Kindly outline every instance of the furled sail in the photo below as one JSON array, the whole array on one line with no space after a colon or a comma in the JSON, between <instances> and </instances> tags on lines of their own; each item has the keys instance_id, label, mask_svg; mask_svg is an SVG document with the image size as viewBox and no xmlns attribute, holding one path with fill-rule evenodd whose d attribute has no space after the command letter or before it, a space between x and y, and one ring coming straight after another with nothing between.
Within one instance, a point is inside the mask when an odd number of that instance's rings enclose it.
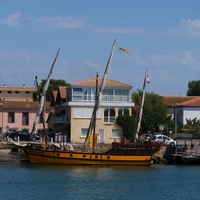
<instances>
[{"instance_id":1,"label":"furled sail","mask_svg":"<svg viewBox=\"0 0 200 200\"><path fill-rule=\"evenodd\" d=\"M146 68L146 70L144 80L142 95L142 97L140 105L139 117L138 122L136 133L136 139L138 139L138 135L141 127L141 121L143 113L144 100L145 98L146 86L148 75L148 68Z\"/></svg>"},{"instance_id":2,"label":"furled sail","mask_svg":"<svg viewBox=\"0 0 200 200\"><path fill-rule=\"evenodd\" d=\"M51 76L53 72L57 58L58 57L60 48L59 48L57 52L56 56L54 60L50 70L45 84L43 90L39 105L38 104L38 109L34 122L33 127L31 133L31 139L33 138L33 134L35 134L37 130L37 127L39 120L41 114L44 106L44 104L46 93L47 90L50 82Z\"/></svg>"},{"instance_id":3,"label":"furled sail","mask_svg":"<svg viewBox=\"0 0 200 200\"><path fill-rule=\"evenodd\" d=\"M116 39L115 39L113 44L109 58L105 69L101 84L99 88L99 91L96 97L95 105L94 108L91 119L87 134L85 141L85 147L87 146L89 137L92 132L93 129L94 131L96 118L96 113L100 106L101 96L102 96L102 92L105 86L108 72L112 59L114 51ZM94 141L93 144L94 146ZM94 140L94 137L93 138Z\"/></svg>"}]
</instances>

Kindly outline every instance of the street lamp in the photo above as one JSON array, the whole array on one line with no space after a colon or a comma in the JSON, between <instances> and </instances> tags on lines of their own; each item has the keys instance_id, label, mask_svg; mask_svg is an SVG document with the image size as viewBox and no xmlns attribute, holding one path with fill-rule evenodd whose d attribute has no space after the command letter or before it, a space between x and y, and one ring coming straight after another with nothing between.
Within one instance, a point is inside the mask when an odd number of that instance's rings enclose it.
<instances>
[{"instance_id":1,"label":"street lamp","mask_svg":"<svg viewBox=\"0 0 200 200\"><path fill-rule=\"evenodd\" d=\"M175 138L177 135L177 109L178 103L176 103L175 106L175 114L174 118L175 128Z\"/></svg>"},{"instance_id":2,"label":"street lamp","mask_svg":"<svg viewBox=\"0 0 200 200\"><path fill-rule=\"evenodd\" d=\"M2 123L1 130L1 134L3 134L3 109L5 98L4 99L0 99L0 105L2 116Z\"/></svg>"}]
</instances>

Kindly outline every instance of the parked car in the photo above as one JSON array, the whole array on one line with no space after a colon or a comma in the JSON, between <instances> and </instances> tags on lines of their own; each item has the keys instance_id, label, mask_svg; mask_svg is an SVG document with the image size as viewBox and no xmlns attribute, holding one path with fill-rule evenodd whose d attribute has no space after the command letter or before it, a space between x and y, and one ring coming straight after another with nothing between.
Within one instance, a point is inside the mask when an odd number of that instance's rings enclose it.
<instances>
[{"instance_id":1,"label":"parked car","mask_svg":"<svg viewBox=\"0 0 200 200\"><path fill-rule=\"evenodd\" d=\"M31 134L30 132L24 131L16 131L18 132L11 133L7 133L7 137L8 137L14 140L15 141L17 141L19 137L19 140L27 141L30 140ZM40 139L39 135L35 134L34 133L32 141L33 140L38 140Z\"/></svg>"},{"instance_id":2,"label":"parked car","mask_svg":"<svg viewBox=\"0 0 200 200\"><path fill-rule=\"evenodd\" d=\"M172 139L171 138L166 136L167 135L163 135L159 134L161 135L155 135L153 136L153 140L157 142L163 143L163 144L172 146L176 145L176 141Z\"/></svg>"}]
</instances>

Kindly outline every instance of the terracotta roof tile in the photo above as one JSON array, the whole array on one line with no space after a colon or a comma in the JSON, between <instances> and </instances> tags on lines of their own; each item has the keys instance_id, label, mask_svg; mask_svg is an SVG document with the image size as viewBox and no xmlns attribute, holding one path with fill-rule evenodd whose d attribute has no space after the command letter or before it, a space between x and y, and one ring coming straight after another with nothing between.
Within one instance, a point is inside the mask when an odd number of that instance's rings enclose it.
<instances>
[{"instance_id":1,"label":"terracotta roof tile","mask_svg":"<svg viewBox=\"0 0 200 200\"><path fill-rule=\"evenodd\" d=\"M64 99L66 98L66 87L68 86L59 86L59 89L58 87L60 94L61 98Z\"/></svg>"},{"instance_id":2,"label":"terracotta roof tile","mask_svg":"<svg viewBox=\"0 0 200 200\"><path fill-rule=\"evenodd\" d=\"M38 102L36 101L31 102L29 101L26 102L22 101L24 102L20 101L5 101L3 107L4 110L33 110L31 111L39 109L38 108ZM50 107L50 102L46 102L45 104L46 108L46 110L50 110L49 111L53 108Z\"/></svg>"},{"instance_id":3,"label":"terracotta roof tile","mask_svg":"<svg viewBox=\"0 0 200 200\"><path fill-rule=\"evenodd\" d=\"M52 91L53 102L54 101L56 101L57 96L58 92L59 91Z\"/></svg>"},{"instance_id":4,"label":"terracotta roof tile","mask_svg":"<svg viewBox=\"0 0 200 200\"><path fill-rule=\"evenodd\" d=\"M196 96L162 96L163 98L164 104L167 106L172 107L170 106L174 106L177 104L175 103L180 104L186 101L196 98L199 98Z\"/></svg>"},{"instance_id":5,"label":"terracotta roof tile","mask_svg":"<svg viewBox=\"0 0 200 200\"><path fill-rule=\"evenodd\" d=\"M72 86L80 86L84 87L83 86L87 87L88 86L95 87L96 85L96 79L92 78L94 79L89 79L83 80L79 82L77 82L73 84L70 85ZM127 84L116 81L115 80L107 79L106 82L106 87L127 87L132 88L132 86ZM98 84L100 86L102 79L99 79Z\"/></svg>"},{"instance_id":6,"label":"terracotta roof tile","mask_svg":"<svg viewBox=\"0 0 200 200\"><path fill-rule=\"evenodd\" d=\"M7 87L0 87L0 91L9 91L7 90L14 91L25 91L36 92L37 90L37 88L35 87L9 87L5 86Z\"/></svg>"},{"instance_id":7,"label":"terracotta roof tile","mask_svg":"<svg viewBox=\"0 0 200 200\"><path fill-rule=\"evenodd\" d=\"M199 107L200 105L200 97L196 97L196 98L191 99L187 101L181 102L183 103L178 104L178 106L184 106L197 107L195 106Z\"/></svg>"}]
</instances>

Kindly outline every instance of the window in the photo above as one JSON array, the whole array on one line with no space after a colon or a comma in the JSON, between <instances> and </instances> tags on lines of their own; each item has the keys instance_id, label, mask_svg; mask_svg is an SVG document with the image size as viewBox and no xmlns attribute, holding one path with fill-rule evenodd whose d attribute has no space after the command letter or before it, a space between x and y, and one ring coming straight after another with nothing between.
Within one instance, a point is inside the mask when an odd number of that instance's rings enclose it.
<instances>
[{"instance_id":1,"label":"window","mask_svg":"<svg viewBox=\"0 0 200 200\"><path fill-rule=\"evenodd\" d=\"M81 131L81 137L86 137L87 135L88 129L84 128L82 128Z\"/></svg>"},{"instance_id":2,"label":"window","mask_svg":"<svg viewBox=\"0 0 200 200\"><path fill-rule=\"evenodd\" d=\"M95 100L93 98L94 95L92 94L92 90L91 89L86 89L85 91L83 91L83 94L84 94L84 98L83 98L84 100ZM94 94L95 94L95 93Z\"/></svg>"},{"instance_id":3,"label":"window","mask_svg":"<svg viewBox=\"0 0 200 200\"><path fill-rule=\"evenodd\" d=\"M26 94L30 94L30 92L28 91L26 91Z\"/></svg>"},{"instance_id":4,"label":"window","mask_svg":"<svg viewBox=\"0 0 200 200\"><path fill-rule=\"evenodd\" d=\"M72 117L77 118L91 118L93 112L93 108L87 108L77 107L79 108L74 108L74 116ZM101 111L99 108L97 111L96 117L99 118L101 117Z\"/></svg>"},{"instance_id":5,"label":"window","mask_svg":"<svg viewBox=\"0 0 200 200\"><path fill-rule=\"evenodd\" d=\"M22 113L22 125L29 125L29 113Z\"/></svg>"},{"instance_id":6,"label":"window","mask_svg":"<svg viewBox=\"0 0 200 200\"><path fill-rule=\"evenodd\" d=\"M8 123L14 123L15 121L15 113L13 112L9 112L8 115Z\"/></svg>"},{"instance_id":7,"label":"window","mask_svg":"<svg viewBox=\"0 0 200 200\"><path fill-rule=\"evenodd\" d=\"M123 95L127 96L129 93L129 91L127 90L115 90L115 95Z\"/></svg>"},{"instance_id":8,"label":"window","mask_svg":"<svg viewBox=\"0 0 200 200\"><path fill-rule=\"evenodd\" d=\"M113 101L113 90L111 89L104 89L102 93L102 101Z\"/></svg>"},{"instance_id":9,"label":"window","mask_svg":"<svg viewBox=\"0 0 200 200\"><path fill-rule=\"evenodd\" d=\"M127 108L120 108L118 111L118 115L129 115L129 109Z\"/></svg>"},{"instance_id":10,"label":"window","mask_svg":"<svg viewBox=\"0 0 200 200\"><path fill-rule=\"evenodd\" d=\"M112 137L115 138L120 138L121 136L121 130L119 129L112 129Z\"/></svg>"},{"instance_id":11,"label":"window","mask_svg":"<svg viewBox=\"0 0 200 200\"><path fill-rule=\"evenodd\" d=\"M82 118L82 108L74 108L74 118Z\"/></svg>"},{"instance_id":12,"label":"window","mask_svg":"<svg viewBox=\"0 0 200 200\"><path fill-rule=\"evenodd\" d=\"M115 110L112 108L108 108L104 110L104 122L109 123L115 123Z\"/></svg>"},{"instance_id":13,"label":"window","mask_svg":"<svg viewBox=\"0 0 200 200\"><path fill-rule=\"evenodd\" d=\"M80 100L82 100L83 97L82 88L73 88L73 101Z\"/></svg>"},{"instance_id":14,"label":"window","mask_svg":"<svg viewBox=\"0 0 200 200\"><path fill-rule=\"evenodd\" d=\"M128 101L129 99L129 91L127 90L115 90L116 101Z\"/></svg>"},{"instance_id":15,"label":"window","mask_svg":"<svg viewBox=\"0 0 200 200\"><path fill-rule=\"evenodd\" d=\"M104 89L102 93L102 95L113 95L113 90L111 89Z\"/></svg>"}]
</instances>

